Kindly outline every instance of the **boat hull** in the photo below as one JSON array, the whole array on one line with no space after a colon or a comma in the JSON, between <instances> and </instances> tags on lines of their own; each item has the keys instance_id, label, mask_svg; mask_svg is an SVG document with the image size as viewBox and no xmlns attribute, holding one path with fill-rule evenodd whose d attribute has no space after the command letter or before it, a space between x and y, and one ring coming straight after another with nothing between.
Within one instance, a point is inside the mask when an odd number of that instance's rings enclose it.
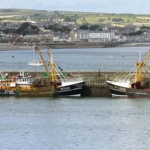
<instances>
[{"instance_id":1,"label":"boat hull","mask_svg":"<svg viewBox=\"0 0 150 150\"><path fill-rule=\"evenodd\" d=\"M32 87L28 88L27 86L27 88L23 87L17 87L16 90L16 96L19 97L52 97L54 94L54 87L50 86L47 86L43 87Z\"/></svg>"},{"instance_id":2,"label":"boat hull","mask_svg":"<svg viewBox=\"0 0 150 150\"><path fill-rule=\"evenodd\" d=\"M57 87L55 90L56 90L56 93L55 93L57 97L66 96L74 96L79 97L83 94L82 93L84 86L85 82L83 80L82 82L76 83L72 83L69 85Z\"/></svg>"},{"instance_id":3,"label":"boat hull","mask_svg":"<svg viewBox=\"0 0 150 150\"><path fill-rule=\"evenodd\" d=\"M13 90L0 90L0 96L14 96L15 95L15 91Z\"/></svg>"},{"instance_id":4,"label":"boat hull","mask_svg":"<svg viewBox=\"0 0 150 150\"><path fill-rule=\"evenodd\" d=\"M31 86L30 88L26 87L19 87L19 85L16 89L16 96L21 97L23 96L28 97L28 96L33 97L38 97L36 96L41 97L41 96L44 97L48 97L53 96L60 97L64 96L63 97L69 96L80 97L82 94L83 89L84 85L85 82L81 81L83 82L78 82L77 84L77 82L73 84L74 83L67 84L65 87L64 85L59 87L49 86L38 87L36 86Z\"/></svg>"},{"instance_id":5,"label":"boat hull","mask_svg":"<svg viewBox=\"0 0 150 150\"><path fill-rule=\"evenodd\" d=\"M10 86L11 82L10 80L6 80L2 81L1 79L0 84L0 96L14 96L15 95L15 91L13 88L12 90Z\"/></svg>"},{"instance_id":6,"label":"boat hull","mask_svg":"<svg viewBox=\"0 0 150 150\"><path fill-rule=\"evenodd\" d=\"M112 97L127 97L126 92L123 92L119 90L110 89L110 90Z\"/></svg>"},{"instance_id":7,"label":"boat hull","mask_svg":"<svg viewBox=\"0 0 150 150\"><path fill-rule=\"evenodd\" d=\"M145 97L150 97L150 89L127 89L126 92L128 97L133 98L139 98L142 97L140 98Z\"/></svg>"},{"instance_id":8,"label":"boat hull","mask_svg":"<svg viewBox=\"0 0 150 150\"><path fill-rule=\"evenodd\" d=\"M127 97L126 90L129 89L129 88L117 85L114 84L110 82L107 82L107 83L109 87L109 89L111 93L112 97Z\"/></svg>"}]
</instances>

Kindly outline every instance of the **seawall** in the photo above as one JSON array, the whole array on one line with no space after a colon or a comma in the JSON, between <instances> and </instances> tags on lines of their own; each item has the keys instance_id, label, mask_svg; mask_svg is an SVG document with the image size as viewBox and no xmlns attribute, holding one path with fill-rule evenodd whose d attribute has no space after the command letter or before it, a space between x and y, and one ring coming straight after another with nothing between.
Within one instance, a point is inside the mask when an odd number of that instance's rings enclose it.
<instances>
[{"instance_id":1,"label":"seawall","mask_svg":"<svg viewBox=\"0 0 150 150\"><path fill-rule=\"evenodd\" d=\"M99 42L80 42L78 43L51 43L43 44L35 43L31 44L31 43L24 44L20 44L14 45L11 43L0 43L0 51L7 50L28 50L33 49L36 47L34 46L39 46L41 50L42 49L50 48L55 49L65 49L82 48L99 48L116 47L138 47L136 46L145 47L149 47L150 45L150 43L149 42L137 43L133 43L127 42L123 43L122 41L122 43L118 42L103 42L105 43Z\"/></svg>"},{"instance_id":2,"label":"seawall","mask_svg":"<svg viewBox=\"0 0 150 150\"><path fill-rule=\"evenodd\" d=\"M79 43L50 43L44 44L40 43L42 44L37 43L29 44L31 43L27 44L20 44L14 45L11 43L0 43L0 50L27 50L34 49L35 46L39 46L41 50L42 49L48 48L57 49L66 49L71 48L69 49L78 48L95 48L110 47L115 47L120 45L120 43L106 42L108 43L92 42L83 42Z\"/></svg>"},{"instance_id":3,"label":"seawall","mask_svg":"<svg viewBox=\"0 0 150 150\"><path fill-rule=\"evenodd\" d=\"M112 47L116 47L120 45L120 43L116 42L104 42L106 43L98 42L81 42L77 43L62 43L48 44L41 44L41 46L45 46L55 49L62 49L60 48L64 49L65 47L65 49L70 48L97 48Z\"/></svg>"}]
</instances>

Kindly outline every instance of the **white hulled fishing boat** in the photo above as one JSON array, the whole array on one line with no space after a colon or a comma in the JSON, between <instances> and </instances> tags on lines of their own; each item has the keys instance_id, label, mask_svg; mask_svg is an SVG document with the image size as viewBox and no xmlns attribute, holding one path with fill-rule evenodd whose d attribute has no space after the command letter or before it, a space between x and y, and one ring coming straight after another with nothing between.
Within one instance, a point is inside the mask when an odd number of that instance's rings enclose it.
<instances>
[{"instance_id":1,"label":"white hulled fishing boat","mask_svg":"<svg viewBox=\"0 0 150 150\"><path fill-rule=\"evenodd\" d=\"M139 56L139 59L137 63L136 64L136 69L133 70L135 71L132 71L123 76L119 76L115 79L112 81L106 81L107 85L108 84L110 91L112 95L113 96L126 97L130 97L136 95L134 96L140 95L144 95L143 86L142 88L142 83L144 80L145 76L148 71L148 69L150 66L147 61L150 55L150 50L147 54L145 59L143 60L145 61L141 61L141 56ZM149 91L150 90L145 90L145 94L147 95Z\"/></svg>"}]
</instances>

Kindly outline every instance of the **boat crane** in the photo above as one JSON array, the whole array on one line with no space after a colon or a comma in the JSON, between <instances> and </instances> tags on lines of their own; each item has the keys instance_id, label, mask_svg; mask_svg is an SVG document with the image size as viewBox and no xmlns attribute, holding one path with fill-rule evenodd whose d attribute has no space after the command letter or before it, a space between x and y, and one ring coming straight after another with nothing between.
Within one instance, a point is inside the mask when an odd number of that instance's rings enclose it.
<instances>
[{"instance_id":1,"label":"boat crane","mask_svg":"<svg viewBox=\"0 0 150 150\"><path fill-rule=\"evenodd\" d=\"M35 48L35 49L38 53L41 59L46 71L47 72L49 77L50 77L50 74L47 66L41 52L39 48L38 47L37 45Z\"/></svg>"},{"instance_id":2,"label":"boat crane","mask_svg":"<svg viewBox=\"0 0 150 150\"><path fill-rule=\"evenodd\" d=\"M37 45L35 48L35 49L38 53L41 59L47 73L48 73L48 78L49 76L50 81L52 84L56 84L57 79L57 75L59 75L61 77L57 71L55 63L54 64L53 59L49 49L48 50L48 54L50 58L50 61L48 65L50 66L50 72L46 64L41 52L39 48L38 47Z\"/></svg>"},{"instance_id":3,"label":"boat crane","mask_svg":"<svg viewBox=\"0 0 150 150\"><path fill-rule=\"evenodd\" d=\"M50 63L48 64L50 67L51 72L50 70L52 77L52 82L53 82L57 81L57 83L59 78L61 81L66 81L67 80L65 76L63 74L61 70L55 63L53 60L52 53L51 54L50 49L48 49L48 53L50 61Z\"/></svg>"},{"instance_id":4,"label":"boat crane","mask_svg":"<svg viewBox=\"0 0 150 150\"><path fill-rule=\"evenodd\" d=\"M62 73L60 72L59 71L58 67L56 65L53 60L52 54L51 53L49 48L48 51L49 52L47 52L49 56L50 60L50 63L49 61L48 66L50 66L50 72L47 66L40 50L37 45L35 48L35 49L38 53L41 59L46 71L47 72L49 77L50 77L50 81L53 83L57 81L58 80L57 76L59 76L60 79L65 80L65 79Z\"/></svg>"},{"instance_id":5,"label":"boat crane","mask_svg":"<svg viewBox=\"0 0 150 150\"><path fill-rule=\"evenodd\" d=\"M138 84L142 84L141 83L143 80L146 74L147 73L150 66L150 64L149 64L146 66L147 61L150 55L150 51L149 51L146 56L145 60L144 61L140 61L136 63L136 68L134 80L134 85ZM145 67L145 72L144 70Z\"/></svg>"},{"instance_id":6,"label":"boat crane","mask_svg":"<svg viewBox=\"0 0 150 150\"><path fill-rule=\"evenodd\" d=\"M20 37L27 29L26 29L24 30L23 31L23 32L17 36L13 42L13 45L16 45L17 43L17 41Z\"/></svg>"},{"instance_id":7,"label":"boat crane","mask_svg":"<svg viewBox=\"0 0 150 150\"><path fill-rule=\"evenodd\" d=\"M50 52L50 49L48 49L48 53L50 60L49 64L48 65L50 66L51 72L51 78L52 82L55 82L57 79L57 74L56 65L53 60L52 55Z\"/></svg>"},{"instance_id":8,"label":"boat crane","mask_svg":"<svg viewBox=\"0 0 150 150\"><path fill-rule=\"evenodd\" d=\"M146 64L148 59L150 55L150 51L149 51L146 56L145 60L144 61L140 61L136 63L136 70L135 75L134 82L142 82L144 78L147 71L148 71L149 65L147 67L143 75L143 70L145 66L146 68Z\"/></svg>"},{"instance_id":9,"label":"boat crane","mask_svg":"<svg viewBox=\"0 0 150 150\"><path fill-rule=\"evenodd\" d=\"M19 40L20 36L21 35L18 35L13 42L13 45L15 45L18 38Z\"/></svg>"}]
</instances>

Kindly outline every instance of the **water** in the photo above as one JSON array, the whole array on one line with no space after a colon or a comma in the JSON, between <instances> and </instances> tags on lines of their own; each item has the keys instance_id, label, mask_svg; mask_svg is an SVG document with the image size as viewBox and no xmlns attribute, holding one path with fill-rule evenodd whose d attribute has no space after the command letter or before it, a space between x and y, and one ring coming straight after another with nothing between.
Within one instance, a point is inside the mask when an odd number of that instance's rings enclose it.
<instances>
[{"instance_id":1,"label":"water","mask_svg":"<svg viewBox=\"0 0 150 150\"><path fill-rule=\"evenodd\" d=\"M4 97L0 97L0 150L146 150L150 149L150 103L150 99L126 99L104 97L102 98L98 97L90 98L92 97L80 98L26 98ZM113 71L132 68L134 63L138 58L138 52L141 51L143 56L148 51L147 47L138 48L132 47L134 48L122 48L88 49L74 49L70 50L66 49L52 49L56 62L62 66L65 70L93 71L100 69L103 71ZM18 69L22 67L27 70L31 69L27 64L28 61L27 56L29 56L29 51L10 51L2 52L1 50L0 61L2 70L6 70ZM46 57L46 50L43 50L45 59ZM27 65L27 68L23 67ZM125 68L127 66L130 68Z\"/></svg>"},{"instance_id":2,"label":"water","mask_svg":"<svg viewBox=\"0 0 150 150\"><path fill-rule=\"evenodd\" d=\"M57 64L59 66L65 71L98 71L99 69L102 71L129 71L134 68L135 68L135 64L137 61L139 57L139 52L141 52L142 58L144 57L145 59L145 56L149 49L149 47L116 47L114 48L101 48L79 49L52 49L53 57ZM45 71L44 67L37 67L29 66L28 63L32 61L36 58L40 60L39 56L35 55L35 51L32 49L28 50L10 51L0 51L0 70L7 71L14 71L12 70L19 71L20 69L24 69L26 71ZM47 54L47 49L40 50L41 51L46 62L46 63L49 62L49 58Z\"/></svg>"},{"instance_id":3,"label":"water","mask_svg":"<svg viewBox=\"0 0 150 150\"><path fill-rule=\"evenodd\" d=\"M150 116L149 118L150 110L150 99L126 99L104 98L62 98L58 99L46 98L17 98L11 97L9 98L0 98L0 144L1 150L71 150L111 150L145 150L149 149L150 145Z\"/></svg>"}]
</instances>

